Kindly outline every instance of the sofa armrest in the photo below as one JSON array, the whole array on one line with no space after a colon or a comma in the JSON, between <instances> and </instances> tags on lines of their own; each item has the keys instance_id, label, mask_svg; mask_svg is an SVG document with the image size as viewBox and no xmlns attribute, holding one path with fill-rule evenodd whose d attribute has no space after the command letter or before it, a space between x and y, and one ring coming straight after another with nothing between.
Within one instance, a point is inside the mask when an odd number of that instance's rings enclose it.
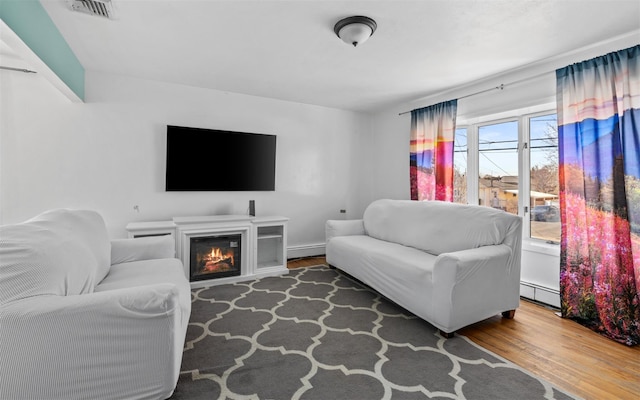
<instances>
[{"instance_id":1,"label":"sofa armrest","mask_svg":"<svg viewBox=\"0 0 640 400\"><path fill-rule=\"evenodd\" d=\"M500 244L440 254L435 261L433 269L433 278L435 287L448 287L449 289L466 281L471 280L476 280L475 276L480 276L480 280L494 283L502 281L506 278L519 282L520 277L509 277L511 269L508 263L511 255L511 250L509 246Z\"/></svg>"},{"instance_id":2,"label":"sofa armrest","mask_svg":"<svg viewBox=\"0 0 640 400\"><path fill-rule=\"evenodd\" d=\"M364 223L362 219L355 219L353 220L327 220L325 227L326 242L328 243L331 238L339 236L358 235L365 235Z\"/></svg>"},{"instance_id":3,"label":"sofa armrest","mask_svg":"<svg viewBox=\"0 0 640 400\"><path fill-rule=\"evenodd\" d=\"M440 254L436 260L434 267L434 278L438 280L438 275L445 277L451 283L461 282L477 274L504 276L508 275L510 270L508 263L511 253L510 247L504 244L487 246L447 253Z\"/></svg>"},{"instance_id":4,"label":"sofa armrest","mask_svg":"<svg viewBox=\"0 0 640 400\"><path fill-rule=\"evenodd\" d=\"M126 239L116 239L111 241L111 265L127 262L147 260L152 259L175 258L175 242L173 236L169 235L154 236Z\"/></svg>"},{"instance_id":5,"label":"sofa armrest","mask_svg":"<svg viewBox=\"0 0 640 400\"><path fill-rule=\"evenodd\" d=\"M117 324L121 330L127 323L132 323L134 319L145 320L152 318L165 318L179 309L179 294L176 285L169 283L147 285L77 295L61 296L51 295L30 297L6 304L0 311L0 317L6 324L0 324L0 332L6 333L14 329L20 329L27 326L37 330L44 336L55 336L56 329L67 330L70 335L75 336L77 332L84 331L79 335L86 334L86 330L95 331L92 323L100 327ZM20 321L20 326L12 323Z\"/></svg>"},{"instance_id":6,"label":"sofa armrest","mask_svg":"<svg viewBox=\"0 0 640 400\"><path fill-rule=\"evenodd\" d=\"M35 296L7 304L0 311L0 376L0 398L20 398L23 393L39 393L44 398L57 399L68 398L107 398L115 395L111 388L117 387L123 398L132 393L156 392L156 398L168 397L177 381L176 364L180 359L177 349L182 350L184 337L181 326L182 311L179 305L178 290L173 284L158 284L71 296ZM136 380L140 373L159 374L150 387L140 385L149 385L150 379ZM56 364L61 368L50 368Z\"/></svg>"},{"instance_id":7,"label":"sofa armrest","mask_svg":"<svg viewBox=\"0 0 640 400\"><path fill-rule=\"evenodd\" d=\"M506 245L500 244L453 252L440 254L435 261L433 270L434 306L434 312L441 313L440 320L447 321L454 315L458 315L462 320L486 313L485 318L495 313L515 309L519 306L520 269L513 266L512 248ZM452 329L458 329L460 325Z\"/></svg>"}]
</instances>

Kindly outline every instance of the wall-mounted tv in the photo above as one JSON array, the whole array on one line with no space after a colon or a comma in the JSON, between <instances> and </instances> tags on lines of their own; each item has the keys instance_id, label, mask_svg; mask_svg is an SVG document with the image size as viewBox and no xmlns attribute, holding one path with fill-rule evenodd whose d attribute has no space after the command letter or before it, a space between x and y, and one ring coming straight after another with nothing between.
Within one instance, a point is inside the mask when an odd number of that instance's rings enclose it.
<instances>
[{"instance_id":1,"label":"wall-mounted tv","mask_svg":"<svg viewBox=\"0 0 640 400\"><path fill-rule=\"evenodd\" d=\"M166 191L275 191L276 150L276 136L272 135L186 127L168 125L166 147Z\"/></svg>"}]
</instances>

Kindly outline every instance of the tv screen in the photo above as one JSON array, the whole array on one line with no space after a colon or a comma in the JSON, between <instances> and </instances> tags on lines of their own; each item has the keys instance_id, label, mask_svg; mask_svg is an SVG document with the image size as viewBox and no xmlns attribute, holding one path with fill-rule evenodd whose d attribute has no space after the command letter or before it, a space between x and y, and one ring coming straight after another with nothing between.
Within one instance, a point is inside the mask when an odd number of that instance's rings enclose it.
<instances>
[{"instance_id":1,"label":"tv screen","mask_svg":"<svg viewBox=\"0 0 640 400\"><path fill-rule=\"evenodd\" d=\"M275 191L276 135L270 135L185 127L167 125L166 158L166 191Z\"/></svg>"}]
</instances>

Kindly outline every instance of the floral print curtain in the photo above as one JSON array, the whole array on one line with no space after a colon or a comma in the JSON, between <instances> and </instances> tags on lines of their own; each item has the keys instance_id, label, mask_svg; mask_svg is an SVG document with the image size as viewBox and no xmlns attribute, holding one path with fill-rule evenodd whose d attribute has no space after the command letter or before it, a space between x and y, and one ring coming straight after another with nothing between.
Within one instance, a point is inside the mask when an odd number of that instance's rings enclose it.
<instances>
[{"instance_id":1,"label":"floral print curtain","mask_svg":"<svg viewBox=\"0 0 640 400\"><path fill-rule=\"evenodd\" d=\"M560 204L562 225L560 290L562 316L573 319L610 338L628 345L640 343L640 307L638 291L640 284L640 45L556 70L560 166Z\"/></svg>"},{"instance_id":2,"label":"floral print curtain","mask_svg":"<svg viewBox=\"0 0 640 400\"><path fill-rule=\"evenodd\" d=\"M410 169L411 200L434 200L453 201L453 165L454 135L456 122L457 100L453 100L414 110L411 115Z\"/></svg>"}]
</instances>

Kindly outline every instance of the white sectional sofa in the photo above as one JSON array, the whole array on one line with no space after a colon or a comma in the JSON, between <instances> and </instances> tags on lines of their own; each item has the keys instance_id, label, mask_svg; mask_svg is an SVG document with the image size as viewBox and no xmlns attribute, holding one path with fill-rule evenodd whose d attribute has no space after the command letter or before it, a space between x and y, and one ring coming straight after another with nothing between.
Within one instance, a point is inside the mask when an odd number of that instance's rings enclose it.
<instances>
[{"instance_id":1,"label":"white sectional sofa","mask_svg":"<svg viewBox=\"0 0 640 400\"><path fill-rule=\"evenodd\" d=\"M370 286L386 297L437 327L444 336L450 337L456 330L500 313L511 319L519 303L522 221L520 217L490 208L434 201L378 200L368 206L361 220L329 220L326 224L326 259L330 265L342 270Z\"/></svg>"},{"instance_id":2,"label":"white sectional sofa","mask_svg":"<svg viewBox=\"0 0 640 400\"><path fill-rule=\"evenodd\" d=\"M177 382L191 306L190 284L185 276L181 262L175 258L174 241L170 236L132 239L109 240L105 224L101 216L93 211L52 210L23 223L0 227L0 399L164 399L171 396Z\"/></svg>"}]
</instances>

